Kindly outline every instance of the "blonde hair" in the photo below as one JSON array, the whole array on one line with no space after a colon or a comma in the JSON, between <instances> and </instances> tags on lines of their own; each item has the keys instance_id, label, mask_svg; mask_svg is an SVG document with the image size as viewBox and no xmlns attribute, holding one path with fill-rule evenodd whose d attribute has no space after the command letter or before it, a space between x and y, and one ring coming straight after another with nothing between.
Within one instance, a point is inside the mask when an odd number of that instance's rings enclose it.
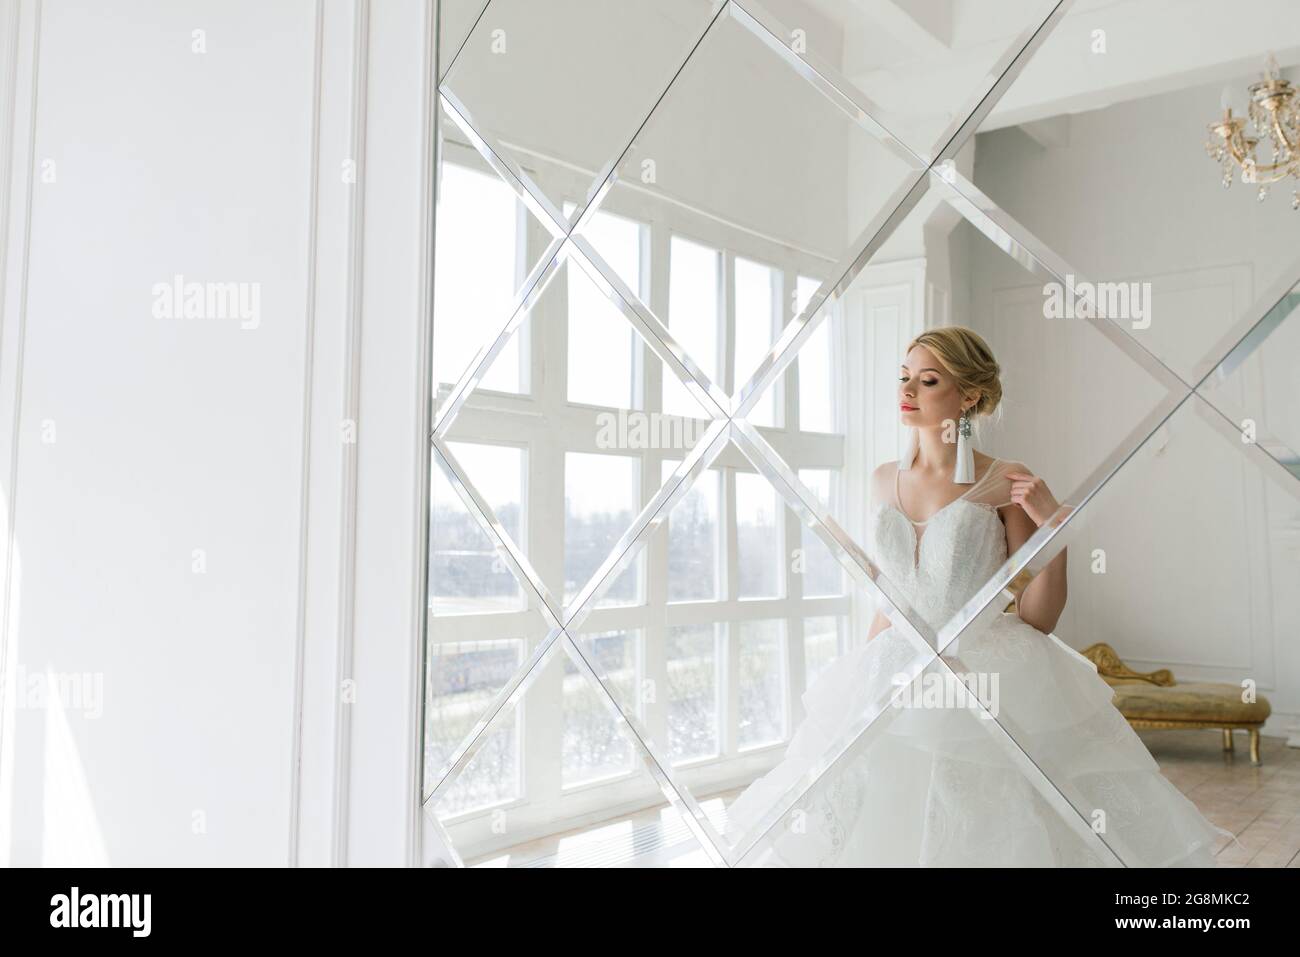
<instances>
[{"instance_id":1,"label":"blonde hair","mask_svg":"<svg viewBox=\"0 0 1300 957\"><path fill-rule=\"evenodd\" d=\"M986 341L973 330L960 326L948 326L927 330L915 337L907 347L907 352L919 345L929 349L953 377L963 397L972 392L979 392L979 400L968 410L972 419L989 415L998 407L1002 397L1001 369Z\"/></svg>"}]
</instances>

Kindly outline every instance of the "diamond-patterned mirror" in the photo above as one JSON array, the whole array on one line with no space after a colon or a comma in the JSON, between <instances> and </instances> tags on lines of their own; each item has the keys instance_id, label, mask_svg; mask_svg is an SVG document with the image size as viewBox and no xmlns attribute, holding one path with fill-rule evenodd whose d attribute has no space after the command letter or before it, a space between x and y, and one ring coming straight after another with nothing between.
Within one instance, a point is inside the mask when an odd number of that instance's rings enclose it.
<instances>
[{"instance_id":1,"label":"diamond-patterned mirror","mask_svg":"<svg viewBox=\"0 0 1300 957\"><path fill-rule=\"evenodd\" d=\"M1021 0L982 5L865 0L849 3L790 0L754 0L741 8L920 156L927 159L944 146L1057 6L1056 0Z\"/></svg>"},{"instance_id":2,"label":"diamond-patterned mirror","mask_svg":"<svg viewBox=\"0 0 1300 957\"><path fill-rule=\"evenodd\" d=\"M760 814L779 814L798 793L799 779L792 777L749 794L744 819L732 819L730 807L757 776L772 771L791 742L799 739L810 775L843 743L830 722L840 720L817 706L823 695L810 691L821 677L842 688L848 669L869 667L865 653L876 605L875 591L893 588L861 555L844 545L790 490L789 478L747 449L745 436L737 434L705 457L685 492L644 542L643 556L651 588L645 609L601 608L598 602L569 629L577 632L577 643L649 748L671 764L680 793L694 803L712 840L732 863L757 836ZM601 667L608 635L636 624L643 638L636 681L621 679L622 657L607 674ZM919 636L895 640L887 675L919 671L934 654ZM865 687L855 706L864 714L876 714L886 705L888 685ZM628 562L610 566L601 587L615 589L641 566Z\"/></svg>"},{"instance_id":3,"label":"diamond-patterned mirror","mask_svg":"<svg viewBox=\"0 0 1300 957\"><path fill-rule=\"evenodd\" d=\"M977 693L961 699L967 686L940 663L924 668L852 742L782 818L767 827L738 863L747 867L831 867L859 860L886 867L975 867L1008 866L1036 860L1072 867L1104 867L1122 864L1107 843L1063 798L994 720L986 717ZM954 701L940 710L927 702L946 694ZM943 736L930 735L934 718L943 720ZM926 796L920 808L911 804L921 792ZM890 827L871 826L870 821L889 821ZM997 705L996 694L983 703Z\"/></svg>"},{"instance_id":4,"label":"diamond-patterned mirror","mask_svg":"<svg viewBox=\"0 0 1300 957\"><path fill-rule=\"evenodd\" d=\"M1014 344L1036 359L1001 371L1001 386L1008 399L993 417L975 420L973 444L991 457L1042 472L1041 466L1016 453L1021 449L1051 447L1063 433L1072 437L1067 453L1051 476L1051 486L1062 494L1095 484L1095 473L1135 447L1186 392L1166 369L1100 318L1059 321L1047 318L1044 290L1068 288L1050 267L1019 247L1005 250L1006 235L963 193L937 173L913 191L912 204L839 292L825 302L801 345L792 326L785 334L794 347L780 353L742 389L738 412L763 408L787 372L780 365L786 359L798 378L799 408L810 410L815 439L835 457L835 482L824 486L823 505L856 540L867 547L876 506L905 510L902 475L888 467L882 483L880 467L898 457L905 431L898 428L900 366L910 339L928 327L947 325L954 314L967 316L966 324L980 329L996 355L1005 354L1004 344ZM800 431L771 434L773 451L801 471L816 448ZM926 612L931 628L954 633L965 623L961 595ZM1123 389L1057 389L1079 367L1101 382L1123 383ZM987 500L999 506L1009 502L1009 478ZM997 289L981 291L974 278L996 276ZM1014 402L1013 396L1034 396L1033 403ZM892 577L901 581L911 569L903 569Z\"/></svg>"},{"instance_id":5,"label":"diamond-patterned mirror","mask_svg":"<svg viewBox=\"0 0 1300 957\"><path fill-rule=\"evenodd\" d=\"M1295 268L1293 191L1298 184L1293 175L1273 184L1243 180L1243 169L1228 161L1233 186L1222 188L1224 165L1206 157L1206 145L1219 139L1206 128L1220 120L1227 105L1242 117L1251 99L1248 89L1266 69L1270 51L1278 50L1285 68L1294 67L1294 45L1300 34L1300 7L1275 3L1262 18L1210 13L1204 20L1189 8L1181 28L1174 31L1156 3L1129 2L1088 9L1064 18L964 145L972 184L1058 257L1078 280L1111 284L1103 291L1123 329L1191 386L1227 351L1222 341L1257 295ZM1271 161L1268 134L1248 127L1246 134L1262 138L1255 155L1261 165Z\"/></svg>"},{"instance_id":6,"label":"diamond-patterned mirror","mask_svg":"<svg viewBox=\"0 0 1300 957\"><path fill-rule=\"evenodd\" d=\"M533 4L493 0L443 5L441 163L437 232L425 754L426 838L452 864L500 866L859 864L1149 866L1208 864L1242 822L1212 800L1218 782L1157 761L1133 729L1162 726L1140 693L1121 714L1108 667L1146 676L1173 667L1181 685L1242 691L1232 726L1272 734L1300 694L1297 529L1300 525L1298 216L1283 199L1224 189L1203 144L1224 103L1246 98L1251 66L1276 50L1289 77L1300 18L1282 5L1268 24L1207 5L1194 33L1173 26L1154 0L1110 4L761 0ZM915 336L954 325L974 331L996 359L1001 401L974 422L975 480L935 495L936 478L896 468L929 385L906 365ZM1026 473L1047 483L1033 506L1012 500Z\"/></svg>"},{"instance_id":7,"label":"diamond-patterned mirror","mask_svg":"<svg viewBox=\"0 0 1300 957\"><path fill-rule=\"evenodd\" d=\"M480 14L452 61L444 66L441 92L514 176L535 187L538 200L557 211L567 190L573 189L584 199L637 130L637 124L663 92L722 3L711 0L663 0L652 5L631 0L553 0L544 5L524 0L492 0Z\"/></svg>"},{"instance_id":8,"label":"diamond-patterned mirror","mask_svg":"<svg viewBox=\"0 0 1300 957\"><path fill-rule=\"evenodd\" d=\"M574 653L568 639L562 637L545 647L526 679L460 751L460 757L444 773L426 801L426 835L444 864L485 867L711 866L711 857L692 827L694 819L682 814L665 791L655 758L645 750L599 685L587 676L583 659ZM636 654L636 635L603 636L602 657L610 664L626 665ZM454 671L474 674L461 653L436 671L446 678ZM614 821L607 821L611 811L625 812ZM631 677L635 666L617 672Z\"/></svg>"}]
</instances>

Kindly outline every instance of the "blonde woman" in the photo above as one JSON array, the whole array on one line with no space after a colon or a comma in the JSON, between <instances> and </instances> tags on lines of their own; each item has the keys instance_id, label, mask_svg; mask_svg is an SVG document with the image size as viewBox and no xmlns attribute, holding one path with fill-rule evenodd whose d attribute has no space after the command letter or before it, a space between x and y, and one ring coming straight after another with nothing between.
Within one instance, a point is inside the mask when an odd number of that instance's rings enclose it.
<instances>
[{"instance_id":1,"label":"blonde woman","mask_svg":"<svg viewBox=\"0 0 1300 957\"><path fill-rule=\"evenodd\" d=\"M1111 703L1113 692L1091 664L1051 634L1067 601L1065 550L1025 587L1013 611L968 629L943 653L964 665L963 682L1061 791L1035 789L1012 745L966 696L951 694L952 677L933 665L921 682L949 681L948 696L895 695L918 688L905 680L918 661L918 650L883 612L876 615L866 643L826 668L802 698L807 712L780 765L751 785L728 809L728 836L738 843L766 831L742 863L765 866L1099 866L1115 860L1085 833L1090 829L1128 866L1205 866L1211 864L1217 828L1164 778L1151 754ZM899 367L898 411L911 439L902 459L876 468L870 484L869 553L886 577L932 630L944 626L1059 506L1046 482L1023 463L992 457L973 449L970 424L998 409L1002 394L999 365L984 339L970 329L955 326L929 330L911 341ZM789 813L772 823L773 808L816 776L829 752L881 709L889 710L826 772Z\"/></svg>"}]
</instances>

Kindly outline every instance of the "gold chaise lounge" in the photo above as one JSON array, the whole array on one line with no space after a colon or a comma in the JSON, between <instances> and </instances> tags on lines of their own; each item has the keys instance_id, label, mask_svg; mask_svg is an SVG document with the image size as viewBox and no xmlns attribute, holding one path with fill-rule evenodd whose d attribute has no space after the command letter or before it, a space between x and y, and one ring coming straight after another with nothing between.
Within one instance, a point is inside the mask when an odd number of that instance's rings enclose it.
<instances>
[{"instance_id":1,"label":"gold chaise lounge","mask_svg":"<svg viewBox=\"0 0 1300 957\"><path fill-rule=\"evenodd\" d=\"M1115 688L1114 704L1134 728L1161 729L1175 728L1222 729L1224 751L1234 751L1232 733L1237 729L1249 731L1251 765L1260 766L1260 730L1272 710L1267 698L1257 695L1254 701L1244 701L1241 687L1227 683L1194 682L1177 683L1168 668L1146 673L1137 672L1128 667L1107 643L1095 643L1080 653L1096 665L1100 676Z\"/></svg>"},{"instance_id":2,"label":"gold chaise lounge","mask_svg":"<svg viewBox=\"0 0 1300 957\"><path fill-rule=\"evenodd\" d=\"M1249 731L1250 758L1252 766L1260 766L1260 730L1272 710L1267 698L1258 695L1253 702L1243 701L1240 687L1232 684L1203 682L1177 683L1168 668L1144 674L1129 668L1108 644L1099 642L1084 649L1081 654L1097 666L1098 674L1116 690L1113 703L1134 729L1222 729L1224 751L1234 751L1233 730ZM1033 577L1023 569L1008 586L1009 595L1018 596ZM1004 610L1013 613L1016 604L1012 600Z\"/></svg>"}]
</instances>

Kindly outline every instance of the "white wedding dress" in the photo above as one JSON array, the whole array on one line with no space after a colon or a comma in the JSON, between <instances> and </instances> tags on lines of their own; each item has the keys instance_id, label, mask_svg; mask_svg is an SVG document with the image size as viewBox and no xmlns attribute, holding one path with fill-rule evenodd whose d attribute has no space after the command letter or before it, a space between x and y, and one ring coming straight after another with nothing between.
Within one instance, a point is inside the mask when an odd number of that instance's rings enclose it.
<instances>
[{"instance_id":1,"label":"white wedding dress","mask_svg":"<svg viewBox=\"0 0 1300 957\"><path fill-rule=\"evenodd\" d=\"M957 656L966 673L996 675L998 719L1073 807L1050 804L1032 783L1005 737L972 707L894 707L887 704L899 687L895 675L917 669L918 648L892 626L822 670L802 698L807 713L780 763L743 792L728 809L726 833L734 847L755 836L756 828L786 794L796 794L849 731L883 710L873 725L748 852L741 863L747 866L1099 866L1118 860L1129 866L1212 866L1216 834L1233 835L1211 823L1162 775L1154 758L1112 703L1113 691L1089 661L1052 635L1045 635L1010 612L967 630L943 653ZM869 555L933 630L942 627L1007 560L1006 532L996 509L1009 503L1009 471L1026 470L1022 463L994 460L969 491L920 524L908 519L897 499L897 467L892 467L892 497L875 491L869 513ZM1116 854L1113 858L1086 831L1091 829Z\"/></svg>"}]
</instances>

